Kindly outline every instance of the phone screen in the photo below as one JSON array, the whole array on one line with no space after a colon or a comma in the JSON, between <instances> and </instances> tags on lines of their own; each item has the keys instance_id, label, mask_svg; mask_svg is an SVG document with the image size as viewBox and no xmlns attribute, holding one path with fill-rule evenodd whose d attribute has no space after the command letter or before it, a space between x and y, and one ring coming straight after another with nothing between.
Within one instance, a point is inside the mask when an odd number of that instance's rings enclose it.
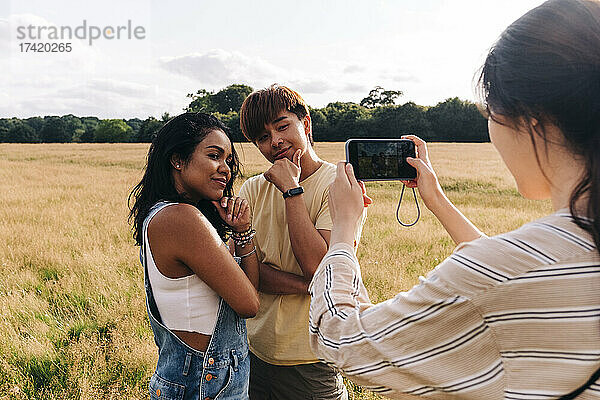
<instances>
[{"instance_id":1,"label":"phone screen","mask_svg":"<svg viewBox=\"0 0 600 400\"><path fill-rule=\"evenodd\" d=\"M346 143L347 157L347 161L351 162L354 168L357 179L366 180L408 180L416 178L416 170L406 162L406 157L415 157L415 147L412 141L404 139L393 139L389 140L381 139L351 139Z\"/></svg>"}]
</instances>

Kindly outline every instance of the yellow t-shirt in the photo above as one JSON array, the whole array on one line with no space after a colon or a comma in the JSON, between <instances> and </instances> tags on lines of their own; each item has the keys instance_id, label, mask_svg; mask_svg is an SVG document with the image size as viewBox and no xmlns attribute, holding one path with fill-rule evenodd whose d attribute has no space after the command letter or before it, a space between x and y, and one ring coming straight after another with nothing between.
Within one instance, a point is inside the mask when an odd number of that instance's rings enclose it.
<instances>
[{"instance_id":1,"label":"yellow t-shirt","mask_svg":"<svg viewBox=\"0 0 600 400\"><path fill-rule=\"evenodd\" d=\"M313 363L318 361L309 346L308 324L310 300L310 295L276 295L260 293L260 307L256 317L247 320L248 336L251 351L263 361L276 365L293 365ZM240 191L240 197L247 199L252 212L253 226L256 231L255 242L259 261L270 264L274 267L286 272L302 275L302 271L293 253L288 230L285 209L285 202L280 191L261 174L248 179L243 185ZM335 178L336 166L325 161L314 173L300 183L304 190L304 199L310 218L316 229L331 230L332 222L328 207L329 186Z\"/></svg>"}]
</instances>

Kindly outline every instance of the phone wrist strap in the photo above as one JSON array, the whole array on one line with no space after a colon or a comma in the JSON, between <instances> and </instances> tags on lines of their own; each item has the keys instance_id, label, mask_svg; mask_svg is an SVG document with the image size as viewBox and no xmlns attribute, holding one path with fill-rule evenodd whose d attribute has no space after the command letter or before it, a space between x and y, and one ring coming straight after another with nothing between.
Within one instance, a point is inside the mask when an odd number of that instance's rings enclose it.
<instances>
[{"instance_id":1,"label":"phone wrist strap","mask_svg":"<svg viewBox=\"0 0 600 400\"><path fill-rule=\"evenodd\" d=\"M396 212L397 221L403 226L406 227L410 227L414 225L418 222L419 219L421 214L419 205L417 199L416 195L415 188L412 188L414 198L417 210L417 216L415 220L411 223L410 224L406 224L401 221L399 216L399 212L404 192L406 185L403 184L402 190L401 193Z\"/></svg>"}]
</instances>

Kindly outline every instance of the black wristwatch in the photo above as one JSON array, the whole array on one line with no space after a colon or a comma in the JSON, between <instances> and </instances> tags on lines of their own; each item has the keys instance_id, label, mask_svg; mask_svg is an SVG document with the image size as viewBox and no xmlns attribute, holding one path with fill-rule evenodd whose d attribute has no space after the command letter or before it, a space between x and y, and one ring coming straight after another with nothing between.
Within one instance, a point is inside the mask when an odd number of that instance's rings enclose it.
<instances>
[{"instance_id":1,"label":"black wristwatch","mask_svg":"<svg viewBox=\"0 0 600 400\"><path fill-rule=\"evenodd\" d=\"M300 187L293 188L283 192L283 198L285 199L289 197L290 197L304 193L304 190L302 186L298 186Z\"/></svg>"}]
</instances>

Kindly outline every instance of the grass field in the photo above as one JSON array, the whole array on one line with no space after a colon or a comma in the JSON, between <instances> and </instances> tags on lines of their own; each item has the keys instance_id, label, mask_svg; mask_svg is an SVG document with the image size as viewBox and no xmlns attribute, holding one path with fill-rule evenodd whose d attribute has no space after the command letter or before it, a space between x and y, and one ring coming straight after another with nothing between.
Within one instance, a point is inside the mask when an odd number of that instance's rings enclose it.
<instances>
[{"instance_id":1,"label":"grass field","mask_svg":"<svg viewBox=\"0 0 600 400\"><path fill-rule=\"evenodd\" d=\"M141 144L102 145L98 144L32 145L0 144L0 399L146 399L148 380L156 363L157 353L145 312L142 272L127 222L127 194L140 178L148 145ZM376 203L370 207L359 252L365 284L374 302L382 301L415 284L419 275L423 275L452 252L454 244L432 214L424 209L421 221L413 228L403 228L396 222L395 213L401 185L394 183L369 183L366 188ZM512 178L490 144L430 144L430 156L449 198L481 229L490 235L513 229L552 211L549 202L535 202L522 199L515 190ZM245 178L262 172L268 165L252 145L239 146ZM317 154L332 163L343 158L343 143L317 143ZM415 214L412 193L407 192L401 211L403 220L412 220ZM379 399L349 384L352 399Z\"/></svg>"}]
</instances>

